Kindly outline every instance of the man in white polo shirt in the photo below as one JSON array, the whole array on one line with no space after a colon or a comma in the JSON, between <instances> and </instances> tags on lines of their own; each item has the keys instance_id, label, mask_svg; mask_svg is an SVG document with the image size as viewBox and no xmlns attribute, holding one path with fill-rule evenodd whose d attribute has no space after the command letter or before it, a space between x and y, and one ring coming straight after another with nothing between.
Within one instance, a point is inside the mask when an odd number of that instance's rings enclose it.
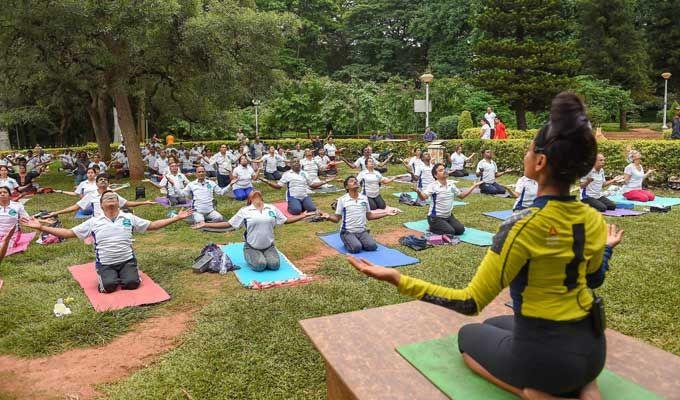
<instances>
[{"instance_id":1,"label":"man in white polo shirt","mask_svg":"<svg viewBox=\"0 0 680 400\"><path fill-rule=\"evenodd\" d=\"M277 184L266 179L259 179L275 189L279 189L286 187L286 193L287 209L290 214L294 215L298 215L305 211L314 213L317 209L309 195L312 189L316 189L333 180L333 179L322 181L311 182L306 172L301 170L301 163L297 158L293 158L291 162L291 170L285 172Z\"/></svg>"},{"instance_id":2,"label":"man in white polo shirt","mask_svg":"<svg viewBox=\"0 0 680 400\"><path fill-rule=\"evenodd\" d=\"M217 171L217 181L219 187L225 187L229 185L231 181L231 173L233 169L234 158L228 148L226 144L222 144L218 152L210 158L210 163L216 167Z\"/></svg>"},{"instance_id":3,"label":"man in white polo shirt","mask_svg":"<svg viewBox=\"0 0 680 400\"><path fill-rule=\"evenodd\" d=\"M581 201L602 212L616 209L616 203L610 200L603 194L603 190L606 186L623 181L623 176L618 176L611 180L607 181L605 177L605 172L603 168L605 162L605 158L603 154L599 153L596 158L593 168L588 174L580 179L581 195Z\"/></svg>"},{"instance_id":4,"label":"man in white polo shirt","mask_svg":"<svg viewBox=\"0 0 680 400\"><path fill-rule=\"evenodd\" d=\"M102 216L102 208L100 202L100 198L103 193L108 190L109 182L106 174L99 174L96 179L97 191L90 192L78 201L77 203L62 210L50 213L47 218L67 213L76 212L78 209L85 210L92 208L94 217ZM119 206L122 208L132 208L145 205L153 205L158 204L153 201L143 201L139 202L135 201L129 201L118 195Z\"/></svg>"},{"instance_id":5,"label":"man in white polo shirt","mask_svg":"<svg viewBox=\"0 0 680 400\"><path fill-rule=\"evenodd\" d=\"M192 198L192 209L194 212L191 220L187 221L191 223L212 222L218 222L223 220L223 216L215 209L213 204L214 194L223 195L229 190L229 186L221 188L214 182L206 179L206 170L201 166L196 167L196 174L197 180L190 182L184 190L184 194L188 197Z\"/></svg>"},{"instance_id":6,"label":"man in white polo shirt","mask_svg":"<svg viewBox=\"0 0 680 400\"><path fill-rule=\"evenodd\" d=\"M114 292L120 284L123 289L128 290L137 289L141 283L137 266L137 261L132 246L132 234L136 232L143 233L149 230L156 230L191 216L191 211L180 210L178 214L170 218L154 221L149 221L128 213L120 211L119 195L108 190L101 194L100 202L103 210L101 215L94 217L71 229L57 228L42 226L39 220L28 218L21 218L22 225L63 238L71 238L76 237L82 240L90 236L94 236L94 248L96 259L95 265L99 278L99 291L105 293Z\"/></svg>"},{"instance_id":7,"label":"man in white polo shirt","mask_svg":"<svg viewBox=\"0 0 680 400\"><path fill-rule=\"evenodd\" d=\"M169 165L169 173L164 174L160 182L156 183L150 180L145 180L160 189L165 189L169 205L185 204L187 201L184 191L185 187L189 185L189 181L184 174L180 172L178 162L172 159Z\"/></svg>"},{"instance_id":8,"label":"man in white polo shirt","mask_svg":"<svg viewBox=\"0 0 680 400\"><path fill-rule=\"evenodd\" d=\"M360 186L358 181L355 176L350 176L345 179L344 184L347 193L338 199L335 214L322 213L321 216L332 222L339 222L342 218L342 223L340 235L342 241L349 253L355 254L364 251L377 251L377 244L367 231L367 221L398 214L398 210L393 208L385 210L377 210L371 211L367 197L359 192Z\"/></svg>"}]
</instances>

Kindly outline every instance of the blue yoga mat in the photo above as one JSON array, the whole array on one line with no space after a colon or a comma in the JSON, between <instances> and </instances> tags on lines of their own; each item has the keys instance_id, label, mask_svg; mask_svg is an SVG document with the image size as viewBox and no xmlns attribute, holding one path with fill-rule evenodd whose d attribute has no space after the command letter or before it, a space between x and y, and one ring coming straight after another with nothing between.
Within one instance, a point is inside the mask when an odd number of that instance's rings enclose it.
<instances>
[{"instance_id":1,"label":"blue yoga mat","mask_svg":"<svg viewBox=\"0 0 680 400\"><path fill-rule=\"evenodd\" d=\"M461 178L463 179L471 181L475 181L479 180L479 177L472 173L470 173L470 174Z\"/></svg>"},{"instance_id":2,"label":"blue yoga mat","mask_svg":"<svg viewBox=\"0 0 680 400\"><path fill-rule=\"evenodd\" d=\"M608 197L612 202L623 204L632 204L637 206L650 207L668 207L673 206L680 205L680 198L668 197L663 197L657 196L654 201L645 202L631 201L626 199L621 195L617 195Z\"/></svg>"},{"instance_id":3,"label":"blue yoga mat","mask_svg":"<svg viewBox=\"0 0 680 400\"><path fill-rule=\"evenodd\" d=\"M468 204L465 202L453 200L453 206L460 206ZM416 192L404 192L410 195L413 198L417 200L418 198L418 196ZM403 192L396 192L398 193L393 193L393 196L398 197L400 197L402 193ZM431 202L430 201L428 198L427 203Z\"/></svg>"},{"instance_id":4,"label":"blue yoga mat","mask_svg":"<svg viewBox=\"0 0 680 400\"><path fill-rule=\"evenodd\" d=\"M358 258L363 258L370 262L386 267L395 267L408 265L418 263L419 259L411 257L400 252L400 251L378 244L378 248L377 251L369 252L361 252L352 255ZM328 245L344 255L348 253L340 237L339 232L333 232L323 235L319 235L320 239Z\"/></svg>"},{"instance_id":5,"label":"blue yoga mat","mask_svg":"<svg viewBox=\"0 0 680 400\"><path fill-rule=\"evenodd\" d=\"M506 220L512 216L513 212L512 210L501 210L503 211L498 211L486 212L482 214L484 215L505 221Z\"/></svg>"},{"instance_id":6,"label":"blue yoga mat","mask_svg":"<svg viewBox=\"0 0 680 400\"><path fill-rule=\"evenodd\" d=\"M83 209L78 209L78 210L75 215L74 218L79 219L87 219L91 217L92 217L93 214L92 213L86 214Z\"/></svg>"},{"instance_id":7,"label":"blue yoga mat","mask_svg":"<svg viewBox=\"0 0 680 400\"><path fill-rule=\"evenodd\" d=\"M241 268L234 271L237 278L242 285L249 288L255 281L263 284L298 279L305 275L299 270L279 251L280 263L279 269L275 271L267 270L260 272L256 272L249 268L245 260L243 252L244 243L231 243L233 244L222 245L221 248L229 257L234 264Z\"/></svg>"},{"instance_id":8,"label":"blue yoga mat","mask_svg":"<svg viewBox=\"0 0 680 400\"><path fill-rule=\"evenodd\" d=\"M455 236L463 242L479 246L489 246L492 244L493 234L489 232L483 231L473 228L465 227L465 232L461 236ZM420 220L404 223L404 226L410 229L425 233L429 228L428 220Z\"/></svg>"}]
</instances>

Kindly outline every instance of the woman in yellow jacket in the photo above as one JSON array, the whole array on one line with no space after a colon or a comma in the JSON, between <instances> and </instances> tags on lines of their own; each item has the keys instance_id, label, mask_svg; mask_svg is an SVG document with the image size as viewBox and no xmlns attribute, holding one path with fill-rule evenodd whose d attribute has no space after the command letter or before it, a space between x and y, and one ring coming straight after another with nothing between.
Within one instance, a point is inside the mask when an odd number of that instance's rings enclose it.
<instances>
[{"instance_id":1,"label":"woman in yellow jacket","mask_svg":"<svg viewBox=\"0 0 680 400\"><path fill-rule=\"evenodd\" d=\"M350 257L350 262L360 271L375 278L394 284L400 292L469 315L477 314L508 285L513 302L514 316L494 317L481 324L475 323L464 326L459 333L459 348L468 366L480 375L501 387L526 399L540 399L562 396L600 399L595 380L604 367L606 351L602 314L591 290L601 285L614 247L620 242L623 233L614 226L607 226L600 213L570 196L570 184L591 170L597 153L597 145L582 102L573 93L562 93L553 100L549 123L539 131L524 159L524 175L538 182L538 196L531 207L517 213L500 227L490 248L469 285L463 289L446 288L400 274L396 269L384 268Z\"/></svg>"}]
</instances>

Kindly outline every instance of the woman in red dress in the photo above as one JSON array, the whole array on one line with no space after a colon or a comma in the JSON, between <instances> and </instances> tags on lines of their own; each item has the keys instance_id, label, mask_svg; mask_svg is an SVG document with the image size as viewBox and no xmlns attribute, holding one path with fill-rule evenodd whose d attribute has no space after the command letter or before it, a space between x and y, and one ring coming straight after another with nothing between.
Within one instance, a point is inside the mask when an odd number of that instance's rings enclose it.
<instances>
[{"instance_id":1,"label":"woman in red dress","mask_svg":"<svg viewBox=\"0 0 680 400\"><path fill-rule=\"evenodd\" d=\"M498 140L507 139L507 133L506 128L504 124L501 119L497 117L496 119L495 117L495 132L494 139L500 139Z\"/></svg>"}]
</instances>

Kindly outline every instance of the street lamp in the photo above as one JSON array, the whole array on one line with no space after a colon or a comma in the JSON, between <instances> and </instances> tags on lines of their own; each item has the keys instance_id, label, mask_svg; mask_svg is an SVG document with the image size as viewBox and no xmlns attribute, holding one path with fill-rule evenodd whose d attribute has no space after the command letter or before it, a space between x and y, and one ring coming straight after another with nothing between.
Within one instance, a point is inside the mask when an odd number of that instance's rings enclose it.
<instances>
[{"instance_id":1,"label":"street lamp","mask_svg":"<svg viewBox=\"0 0 680 400\"><path fill-rule=\"evenodd\" d=\"M254 100L256 99L252 100L252 103L255 107L255 127L256 131L255 133L256 137L259 137L259 129L258 112L258 108L261 102L259 101L261 100Z\"/></svg>"},{"instance_id":2,"label":"street lamp","mask_svg":"<svg viewBox=\"0 0 680 400\"><path fill-rule=\"evenodd\" d=\"M668 82L669 78L673 75L669 72L665 72L660 75L665 80L664 85L664 99L663 120L663 124L662 129L666 129L668 128L667 123L667 105L668 97L667 92Z\"/></svg>"},{"instance_id":3,"label":"street lamp","mask_svg":"<svg viewBox=\"0 0 680 400\"><path fill-rule=\"evenodd\" d=\"M420 77L420 81L424 83L425 83L426 95L425 105L426 127L430 126L429 125L429 84L433 79L434 78L432 74L428 73L421 75Z\"/></svg>"}]
</instances>

